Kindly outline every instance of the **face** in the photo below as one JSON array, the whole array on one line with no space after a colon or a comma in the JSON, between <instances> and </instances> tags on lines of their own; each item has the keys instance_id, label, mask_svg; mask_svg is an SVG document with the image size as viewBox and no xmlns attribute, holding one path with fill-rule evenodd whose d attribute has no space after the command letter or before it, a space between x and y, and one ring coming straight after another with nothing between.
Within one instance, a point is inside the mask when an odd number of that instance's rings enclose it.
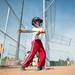
<instances>
[{"instance_id":1,"label":"face","mask_svg":"<svg viewBox=\"0 0 75 75\"><path fill-rule=\"evenodd\" d=\"M36 27L40 27L40 22L38 21L36 21L35 24Z\"/></svg>"}]
</instances>

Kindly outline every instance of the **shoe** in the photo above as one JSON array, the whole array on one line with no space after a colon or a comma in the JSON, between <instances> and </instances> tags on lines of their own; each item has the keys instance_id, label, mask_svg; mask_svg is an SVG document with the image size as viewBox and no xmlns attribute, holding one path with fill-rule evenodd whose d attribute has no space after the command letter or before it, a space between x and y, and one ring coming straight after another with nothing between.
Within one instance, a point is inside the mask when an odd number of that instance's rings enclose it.
<instances>
[{"instance_id":1,"label":"shoe","mask_svg":"<svg viewBox=\"0 0 75 75\"><path fill-rule=\"evenodd\" d=\"M37 67L38 72L39 71L43 69L43 67Z\"/></svg>"},{"instance_id":2,"label":"shoe","mask_svg":"<svg viewBox=\"0 0 75 75\"><path fill-rule=\"evenodd\" d=\"M25 68L23 67L21 67L21 70L25 70Z\"/></svg>"}]
</instances>

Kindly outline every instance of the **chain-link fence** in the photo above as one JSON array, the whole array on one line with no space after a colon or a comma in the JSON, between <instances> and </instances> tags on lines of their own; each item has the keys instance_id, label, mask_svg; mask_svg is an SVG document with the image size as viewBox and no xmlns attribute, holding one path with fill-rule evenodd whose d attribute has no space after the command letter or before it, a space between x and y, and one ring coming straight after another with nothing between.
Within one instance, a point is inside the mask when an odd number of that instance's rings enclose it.
<instances>
[{"instance_id":1,"label":"chain-link fence","mask_svg":"<svg viewBox=\"0 0 75 75\"><path fill-rule=\"evenodd\" d=\"M38 0L36 5L35 1L36 3L36 0L24 0L24 9L23 11L22 24L21 26L24 30L25 28L30 30L31 28L32 30L31 22L32 18L36 16L40 16L42 18L43 16L43 26L46 30L47 32L46 36L44 36L42 40L43 40L43 43L46 51L47 59L46 57L47 61L47 64L50 65L50 61L56 59L57 56L59 58L57 58L58 60L62 58L63 56L67 58L66 56L66 52L65 52L64 48L68 49L69 45L70 47L71 40L70 38L58 35L55 32L55 26L56 10L56 0ZM17 55L17 45L19 41L18 40L18 32L20 24L21 20L20 22L21 14L21 10L22 0L0 0L0 43L4 45L3 46L4 49L2 53L2 58L6 57L8 58L12 58L16 59ZM30 33L22 33L20 37L19 54L19 58L22 62L24 60L27 55L27 52L31 50L31 48L32 34ZM58 50L60 49L61 47L63 51ZM61 53L61 58L59 54ZM64 44L65 46L65 47L63 46ZM39 7L38 5L39 3Z\"/></svg>"}]
</instances>

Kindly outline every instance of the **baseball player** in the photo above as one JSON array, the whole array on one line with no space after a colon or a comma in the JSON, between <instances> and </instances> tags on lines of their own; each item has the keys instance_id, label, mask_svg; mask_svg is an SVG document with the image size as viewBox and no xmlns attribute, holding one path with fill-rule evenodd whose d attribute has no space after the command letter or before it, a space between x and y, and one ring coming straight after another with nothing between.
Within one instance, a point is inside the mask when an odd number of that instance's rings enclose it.
<instances>
[{"instance_id":1,"label":"baseball player","mask_svg":"<svg viewBox=\"0 0 75 75\"><path fill-rule=\"evenodd\" d=\"M37 70L42 70L45 64L46 54L46 53L43 46L41 39L41 36L44 36L40 34L45 34L46 33L44 29L41 27L43 22L43 20L38 17L34 17L32 20L32 26L33 24L32 32L33 30L32 37L32 44L31 51L26 59L25 59L23 64L22 65L22 69L26 70L24 69L29 66L29 65L32 61L35 55L38 53L39 57L39 60L37 64ZM21 31L22 33L22 30Z\"/></svg>"}]
</instances>

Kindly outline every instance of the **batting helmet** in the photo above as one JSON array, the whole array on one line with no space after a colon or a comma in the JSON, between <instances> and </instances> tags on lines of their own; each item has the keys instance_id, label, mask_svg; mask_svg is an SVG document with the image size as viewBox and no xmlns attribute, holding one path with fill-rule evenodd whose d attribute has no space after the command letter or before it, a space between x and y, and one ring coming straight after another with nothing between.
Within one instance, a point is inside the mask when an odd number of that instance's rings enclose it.
<instances>
[{"instance_id":1,"label":"batting helmet","mask_svg":"<svg viewBox=\"0 0 75 75\"><path fill-rule=\"evenodd\" d=\"M38 17L34 17L32 20L32 25L35 26L35 22L38 21L41 23L44 21Z\"/></svg>"}]
</instances>

